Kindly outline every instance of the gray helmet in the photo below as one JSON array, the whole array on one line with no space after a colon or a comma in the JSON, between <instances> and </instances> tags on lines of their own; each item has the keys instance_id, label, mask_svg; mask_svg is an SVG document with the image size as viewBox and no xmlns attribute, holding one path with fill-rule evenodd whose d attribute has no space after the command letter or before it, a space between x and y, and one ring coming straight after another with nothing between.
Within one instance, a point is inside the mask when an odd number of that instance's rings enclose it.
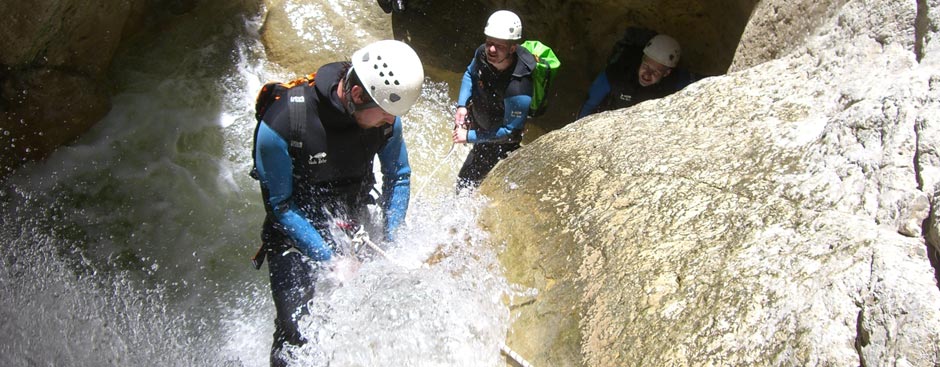
<instances>
[{"instance_id":1,"label":"gray helmet","mask_svg":"<svg viewBox=\"0 0 940 367\"><path fill-rule=\"evenodd\" d=\"M513 12L505 10L500 10L493 13L488 19L484 32L485 35L494 38L504 40L519 40L522 36L522 23L520 18Z\"/></svg>"},{"instance_id":2,"label":"gray helmet","mask_svg":"<svg viewBox=\"0 0 940 367\"><path fill-rule=\"evenodd\" d=\"M657 62L665 66L672 68L676 67L680 57L681 51L679 43L671 37L663 34L660 34L655 36L648 42L643 51L645 55Z\"/></svg>"},{"instance_id":3,"label":"gray helmet","mask_svg":"<svg viewBox=\"0 0 940 367\"><path fill-rule=\"evenodd\" d=\"M369 95L383 110L398 117L408 112L420 96L424 78L423 66L416 52L409 46L402 42L394 40L382 40L370 44L355 52L352 59L352 66Z\"/></svg>"}]
</instances>

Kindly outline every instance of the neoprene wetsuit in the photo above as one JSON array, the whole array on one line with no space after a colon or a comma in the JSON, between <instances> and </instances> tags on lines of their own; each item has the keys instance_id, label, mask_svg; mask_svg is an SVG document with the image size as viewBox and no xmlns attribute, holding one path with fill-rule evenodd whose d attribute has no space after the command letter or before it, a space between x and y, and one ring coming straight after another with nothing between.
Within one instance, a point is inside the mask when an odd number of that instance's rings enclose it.
<instances>
[{"instance_id":1,"label":"neoprene wetsuit","mask_svg":"<svg viewBox=\"0 0 940 367\"><path fill-rule=\"evenodd\" d=\"M299 317L307 313L306 304L312 297L317 271L312 261L330 260L336 250L328 228L334 220L353 221L363 224L370 222L366 206L373 201L370 192L374 186L373 159L378 153L383 179L381 203L384 215L384 234L388 239L403 221L410 196L410 169L407 150L402 135L402 122L397 116L394 124L363 130L341 104L337 92L339 80L348 63L330 63L317 70L314 86L298 86L304 89L302 98L282 98L274 102L265 113L258 128L255 145L256 167L264 201L268 212L262 231L262 238L269 264L272 291L277 313L274 345L272 349L272 366L282 366L286 362L279 352L285 343L300 345L306 342L296 327ZM292 137L289 103L304 103L306 122L302 137ZM289 146L300 146L293 153Z\"/></svg>"},{"instance_id":2,"label":"neoprene wetsuit","mask_svg":"<svg viewBox=\"0 0 940 367\"><path fill-rule=\"evenodd\" d=\"M520 46L516 48L515 61L510 67L503 71L496 70L485 60L485 45L481 45L476 51L463 77L457 103L458 107L467 107L470 126L467 135L467 141L474 144L458 175L458 188L478 185L498 162L520 146L533 90L531 76L536 64L531 52Z\"/></svg>"},{"instance_id":3,"label":"neoprene wetsuit","mask_svg":"<svg viewBox=\"0 0 940 367\"><path fill-rule=\"evenodd\" d=\"M644 47L657 33L647 29L631 27L625 31L624 36L616 44L605 70L598 74L589 89L588 97L582 106L578 115L579 119L594 113L629 107L644 101L665 97L683 88L693 82L696 77L684 69L673 68L669 75L663 78L656 84L644 87L639 84L638 70L642 61Z\"/></svg>"}]
</instances>

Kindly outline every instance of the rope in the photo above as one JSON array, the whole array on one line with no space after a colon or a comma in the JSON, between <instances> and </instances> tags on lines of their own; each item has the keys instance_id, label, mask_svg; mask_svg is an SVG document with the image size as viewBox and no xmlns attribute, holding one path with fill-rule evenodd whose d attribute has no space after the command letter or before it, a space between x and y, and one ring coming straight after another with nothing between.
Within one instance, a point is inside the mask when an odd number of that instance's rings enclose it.
<instances>
[{"instance_id":1,"label":"rope","mask_svg":"<svg viewBox=\"0 0 940 367\"><path fill-rule=\"evenodd\" d=\"M386 259L391 260L388 254L382 249L370 240L368 238L364 238L364 243L376 252Z\"/></svg>"},{"instance_id":2,"label":"rope","mask_svg":"<svg viewBox=\"0 0 940 367\"><path fill-rule=\"evenodd\" d=\"M518 364L524 367L534 367L523 358L517 353L509 348L505 343L500 343L500 350Z\"/></svg>"},{"instance_id":3,"label":"rope","mask_svg":"<svg viewBox=\"0 0 940 367\"><path fill-rule=\"evenodd\" d=\"M355 244L365 244L384 258L391 261L392 260L386 252L373 242L370 240L368 232L366 232L364 226L358 226L358 227L352 237L351 241L354 248L358 249L359 246Z\"/></svg>"},{"instance_id":4,"label":"rope","mask_svg":"<svg viewBox=\"0 0 940 367\"><path fill-rule=\"evenodd\" d=\"M353 244L359 243L364 244L380 255L383 258L394 264L395 264L404 268L411 268L413 267L399 261L391 258L383 249L370 240L368 233L364 229L364 227L359 227L358 231L354 235L352 240ZM420 267L420 262L417 266ZM354 246L357 248L359 246Z\"/></svg>"},{"instance_id":5,"label":"rope","mask_svg":"<svg viewBox=\"0 0 940 367\"><path fill-rule=\"evenodd\" d=\"M447 159L453 152L456 144L452 143L451 147L445 155L439 160L435 168L429 176L427 181L416 191L414 199L417 199L427 186L436 173L443 165L443 164Z\"/></svg>"}]
</instances>

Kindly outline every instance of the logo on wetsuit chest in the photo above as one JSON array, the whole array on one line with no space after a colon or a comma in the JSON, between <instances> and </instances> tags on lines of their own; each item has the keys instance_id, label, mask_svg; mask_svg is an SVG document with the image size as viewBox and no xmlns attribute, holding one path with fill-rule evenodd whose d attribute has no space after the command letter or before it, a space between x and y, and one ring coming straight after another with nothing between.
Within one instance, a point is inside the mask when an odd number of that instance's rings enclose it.
<instances>
[{"instance_id":1,"label":"logo on wetsuit chest","mask_svg":"<svg viewBox=\"0 0 940 367\"><path fill-rule=\"evenodd\" d=\"M310 155L308 160L308 164L315 165L323 164L327 162L327 153L325 152L321 152L314 155Z\"/></svg>"},{"instance_id":2,"label":"logo on wetsuit chest","mask_svg":"<svg viewBox=\"0 0 940 367\"><path fill-rule=\"evenodd\" d=\"M622 94L620 94L619 98L621 101L628 102L632 101L632 95Z\"/></svg>"}]
</instances>

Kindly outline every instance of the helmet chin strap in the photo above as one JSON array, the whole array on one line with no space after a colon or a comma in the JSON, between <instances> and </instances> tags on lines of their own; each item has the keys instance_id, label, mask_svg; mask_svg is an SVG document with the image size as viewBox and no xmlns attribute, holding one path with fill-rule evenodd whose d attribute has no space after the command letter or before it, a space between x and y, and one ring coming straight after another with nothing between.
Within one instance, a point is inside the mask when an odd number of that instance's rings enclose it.
<instances>
[{"instance_id":1,"label":"helmet chin strap","mask_svg":"<svg viewBox=\"0 0 940 367\"><path fill-rule=\"evenodd\" d=\"M371 101L359 104L354 103L354 97L352 94L352 83L350 83L350 78L354 69L351 66L344 80L344 94L346 101L345 105L348 115L352 116L357 111L380 106L375 101ZM367 93L364 89L365 87L363 87L363 93Z\"/></svg>"},{"instance_id":2,"label":"helmet chin strap","mask_svg":"<svg viewBox=\"0 0 940 367\"><path fill-rule=\"evenodd\" d=\"M346 100L346 106L347 113L351 116L356 112L356 106L353 100L352 91L352 86L350 82L350 78L355 68L350 67L345 76L344 81L344 96Z\"/></svg>"}]
</instances>

